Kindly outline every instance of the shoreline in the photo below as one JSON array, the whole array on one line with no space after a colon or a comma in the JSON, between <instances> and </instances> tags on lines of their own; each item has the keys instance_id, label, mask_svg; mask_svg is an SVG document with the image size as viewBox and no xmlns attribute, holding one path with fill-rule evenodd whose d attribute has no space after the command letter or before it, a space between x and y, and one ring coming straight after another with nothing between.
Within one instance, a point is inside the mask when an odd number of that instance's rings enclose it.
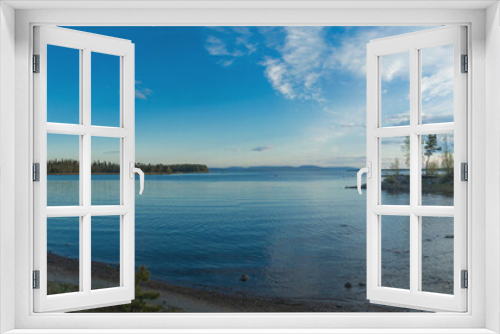
<instances>
[{"instance_id":1,"label":"shoreline","mask_svg":"<svg viewBox=\"0 0 500 334\"><path fill-rule=\"evenodd\" d=\"M170 175L189 174L206 174L211 173L208 171L206 172L186 172L166 173L157 173L145 172L145 175ZM57 176L76 175L81 175L78 173L51 173L46 175L51 176ZM99 175L120 175L120 173L92 173L92 176Z\"/></svg>"},{"instance_id":2,"label":"shoreline","mask_svg":"<svg viewBox=\"0 0 500 334\"><path fill-rule=\"evenodd\" d=\"M161 294L157 300L148 300L147 303L151 305L161 305L161 312L220 312L224 313L235 312L405 312L414 310L370 304L368 300L355 302L342 300L321 301L275 297L266 297L255 295L250 295L242 292L226 293L204 289L179 285L157 280L141 283L142 290L146 292L156 292ZM47 258L49 277L51 284L67 287L72 286L77 290L79 267L78 260L65 257L49 252ZM92 262L92 288L116 287L119 281L119 267L100 262ZM97 309L91 312L109 312L115 310L106 308L101 310Z\"/></svg>"},{"instance_id":3,"label":"shoreline","mask_svg":"<svg viewBox=\"0 0 500 334\"><path fill-rule=\"evenodd\" d=\"M443 180L443 176L435 175L430 176L426 175L422 175L422 194L441 195L447 197L452 197L454 194L454 186L453 179L449 180ZM381 175L381 190L386 191L392 194L409 194L410 188L409 175ZM357 185L346 185L343 189L357 189ZM360 189L367 189L367 183L363 183Z\"/></svg>"}]
</instances>

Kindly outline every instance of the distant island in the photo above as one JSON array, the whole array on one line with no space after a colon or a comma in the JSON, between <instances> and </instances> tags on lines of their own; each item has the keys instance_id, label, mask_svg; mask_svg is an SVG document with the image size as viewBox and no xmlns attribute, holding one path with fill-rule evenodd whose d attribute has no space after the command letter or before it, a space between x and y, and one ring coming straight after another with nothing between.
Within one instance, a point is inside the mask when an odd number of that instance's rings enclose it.
<instances>
[{"instance_id":1,"label":"distant island","mask_svg":"<svg viewBox=\"0 0 500 334\"><path fill-rule=\"evenodd\" d=\"M437 194L445 196L454 196L454 178L453 169L449 172L443 170L439 170L430 172L423 169L421 177L421 190L423 194ZM381 189L393 193L410 193L410 174L404 175L398 173L396 174L382 175Z\"/></svg>"},{"instance_id":2,"label":"distant island","mask_svg":"<svg viewBox=\"0 0 500 334\"><path fill-rule=\"evenodd\" d=\"M137 163L136 166L146 174L168 175L173 174L196 173L208 173L209 169L206 165L198 164L174 164L170 165L164 164L151 164ZM47 161L47 175L72 175L79 174L79 161L71 159L63 159L61 160L56 159ZM91 172L94 174L120 174L120 165L116 163L101 161L93 161L91 167Z\"/></svg>"}]
</instances>

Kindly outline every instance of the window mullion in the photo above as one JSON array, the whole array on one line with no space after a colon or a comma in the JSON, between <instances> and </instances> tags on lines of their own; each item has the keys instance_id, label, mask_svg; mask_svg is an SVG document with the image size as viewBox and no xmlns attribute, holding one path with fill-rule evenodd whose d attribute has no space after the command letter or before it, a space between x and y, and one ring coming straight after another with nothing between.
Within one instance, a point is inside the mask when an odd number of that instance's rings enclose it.
<instances>
[{"instance_id":1,"label":"window mullion","mask_svg":"<svg viewBox=\"0 0 500 334\"><path fill-rule=\"evenodd\" d=\"M91 216L89 211L82 218L81 234L83 234L80 246L81 258L81 273L82 277L83 291L90 293L91 289ZM80 150L81 158L81 176L80 180L82 192L82 202L84 206L90 209L91 203L91 134L88 132L81 137L82 145ZM81 116L83 125L87 127L91 127L91 51L88 49L83 49L83 59L81 88L82 110Z\"/></svg>"},{"instance_id":2,"label":"window mullion","mask_svg":"<svg viewBox=\"0 0 500 334\"><path fill-rule=\"evenodd\" d=\"M418 291L420 273L419 256L420 251L419 238L419 217L412 211L419 205L419 178L419 165L419 153L418 136L414 131L419 122L419 53L418 49L412 48L410 51L410 126L411 130L410 137L410 206L411 210L410 219L410 290L413 294Z\"/></svg>"}]
</instances>

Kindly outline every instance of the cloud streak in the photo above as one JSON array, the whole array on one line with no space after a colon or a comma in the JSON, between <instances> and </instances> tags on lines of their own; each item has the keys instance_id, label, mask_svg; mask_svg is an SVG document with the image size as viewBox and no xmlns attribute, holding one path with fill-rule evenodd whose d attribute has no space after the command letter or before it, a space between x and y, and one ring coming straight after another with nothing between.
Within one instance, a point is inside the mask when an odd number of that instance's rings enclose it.
<instances>
[{"instance_id":1,"label":"cloud streak","mask_svg":"<svg viewBox=\"0 0 500 334\"><path fill-rule=\"evenodd\" d=\"M265 145L267 146L262 146L256 147L251 149L251 151L258 152L262 152L267 151L272 149L273 148L269 145Z\"/></svg>"},{"instance_id":2,"label":"cloud streak","mask_svg":"<svg viewBox=\"0 0 500 334\"><path fill-rule=\"evenodd\" d=\"M333 50L326 62L326 68L333 69L361 76L366 76L366 44L375 39L398 35L419 30L412 27L378 27L370 29L360 29L347 37L343 38L334 45ZM400 57L396 56L397 61L387 74L385 74L385 79L391 80L402 73L406 63L409 61L404 59L405 54Z\"/></svg>"},{"instance_id":3,"label":"cloud streak","mask_svg":"<svg viewBox=\"0 0 500 334\"><path fill-rule=\"evenodd\" d=\"M260 63L265 69L264 73L273 88L287 99L314 100L320 101L324 100L321 91L320 82L322 78L325 58L329 48L324 37L324 27L284 27L285 40L283 45L278 47L279 57L268 57Z\"/></svg>"},{"instance_id":4,"label":"cloud streak","mask_svg":"<svg viewBox=\"0 0 500 334\"><path fill-rule=\"evenodd\" d=\"M332 125L332 128L366 128L366 124L365 123L353 122L340 122L342 123Z\"/></svg>"},{"instance_id":5,"label":"cloud streak","mask_svg":"<svg viewBox=\"0 0 500 334\"><path fill-rule=\"evenodd\" d=\"M335 79L339 72L364 76L366 72L366 45L370 40L415 31L413 27L381 27L357 30L340 40L335 40L329 33L329 27L305 26L292 26L288 27L261 27L252 29L248 27L216 28L211 28L211 32L206 41L206 48L209 54L221 58L216 62L225 68L234 64L236 59L253 54L258 54L257 63L261 65L264 69L263 73L275 91L288 100L314 100L323 105L327 100L322 89L323 83ZM387 65L383 75L383 80L390 81L407 73L409 59L403 55L395 55ZM256 35L265 41L261 44L250 41ZM217 38L214 33L219 34Z\"/></svg>"},{"instance_id":6,"label":"cloud streak","mask_svg":"<svg viewBox=\"0 0 500 334\"><path fill-rule=\"evenodd\" d=\"M257 51L257 44L251 42L252 33L249 27L216 27L210 28L211 34L206 38L205 48L210 55L221 58L216 62L223 67L228 67L234 64L236 60L241 57L250 55ZM220 37L216 37L215 33L219 34Z\"/></svg>"},{"instance_id":7,"label":"cloud streak","mask_svg":"<svg viewBox=\"0 0 500 334\"><path fill-rule=\"evenodd\" d=\"M135 84L136 85L135 92L135 97L138 99L146 100L151 96L152 96L154 92L152 89L145 87L143 87L143 83L140 81L136 81Z\"/></svg>"}]
</instances>

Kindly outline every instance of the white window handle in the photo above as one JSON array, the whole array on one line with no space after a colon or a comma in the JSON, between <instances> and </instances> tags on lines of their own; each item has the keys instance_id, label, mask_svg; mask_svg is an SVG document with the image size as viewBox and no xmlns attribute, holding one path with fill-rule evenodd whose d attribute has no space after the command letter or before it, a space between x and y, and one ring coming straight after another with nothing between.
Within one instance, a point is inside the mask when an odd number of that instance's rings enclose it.
<instances>
[{"instance_id":1,"label":"white window handle","mask_svg":"<svg viewBox=\"0 0 500 334\"><path fill-rule=\"evenodd\" d=\"M361 185L362 187L362 175L363 173L367 173L367 177L370 178L371 178L371 162L367 162L367 167L361 168L357 173L357 188L360 195L362 194Z\"/></svg>"},{"instance_id":2,"label":"white window handle","mask_svg":"<svg viewBox=\"0 0 500 334\"><path fill-rule=\"evenodd\" d=\"M144 188L144 173L140 168L136 168L134 164L134 162L130 162L130 178L134 179L135 178L135 174L139 174L140 178L140 189L139 194L142 195Z\"/></svg>"}]
</instances>

